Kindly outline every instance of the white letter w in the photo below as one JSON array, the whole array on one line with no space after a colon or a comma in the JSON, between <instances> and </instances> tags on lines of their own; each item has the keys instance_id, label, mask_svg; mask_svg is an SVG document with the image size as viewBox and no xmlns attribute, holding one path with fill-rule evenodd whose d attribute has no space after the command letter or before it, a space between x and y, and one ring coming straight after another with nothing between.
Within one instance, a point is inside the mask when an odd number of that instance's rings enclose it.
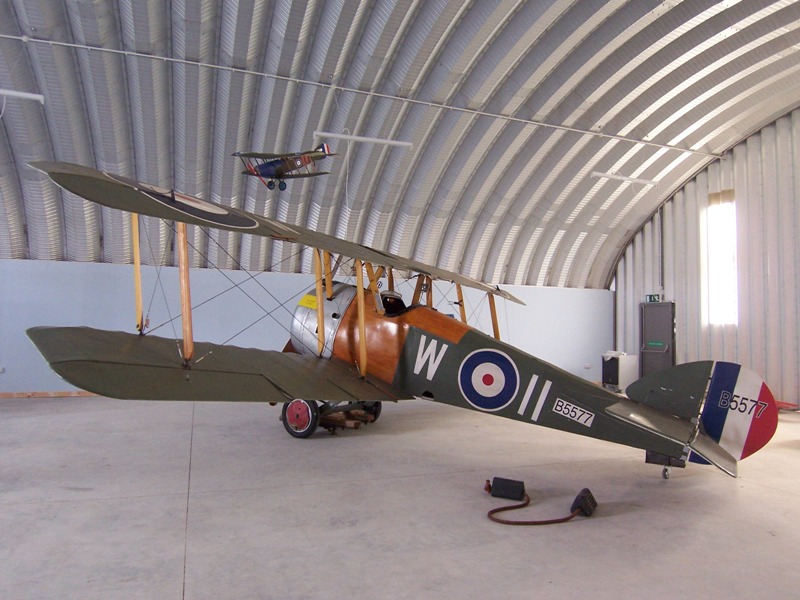
<instances>
[{"instance_id":1,"label":"white letter w","mask_svg":"<svg viewBox=\"0 0 800 600\"><path fill-rule=\"evenodd\" d=\"M428 365L426 376L429 381L432 380L438 367L442 360L445 353L449 346L443 343L441 349L437 355L437 339L432 339L429 345L426 346L427 339L425 335L421 335L421 340L418 349L414 370L414 375L419 374L427 361Z\"/></svg>"}]
</instances>

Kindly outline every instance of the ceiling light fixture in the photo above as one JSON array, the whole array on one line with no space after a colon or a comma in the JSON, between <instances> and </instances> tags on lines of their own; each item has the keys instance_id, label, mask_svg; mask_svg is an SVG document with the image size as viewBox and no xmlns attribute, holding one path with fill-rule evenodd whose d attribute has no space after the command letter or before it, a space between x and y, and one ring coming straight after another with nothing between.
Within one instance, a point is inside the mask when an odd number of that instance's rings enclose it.
<instances>
[{"instance_id":1,"label":"ceiling light fixture","mask_svg":"<svg viewBox=\"0 0 800 600\"><path fill-rule=\"evenodd\" d=\"M591 171L591 177L596 178L602 178L623 181L644 185L658 187L658 183L657 181L625 176L609 173L605 173L597 171Z\"/></svg>"},{"instance_id":2,"label":"ceiling light fixture","mask_svg":"<svg viewBox=\"0 0 800 600\"><path fill-rule=\"evenodd\" d=\"M379 144L406 147L411 149L414 145L410 142L380 138L366 137L347 134L342 134L320 131L314 131L314 137L339 139L357 142Z\"/></svg>"},{"instance_id":3,"label":"ceiling light fixture","mask_svg":"<svg viewBox=\"0 0 800 600\"><path fill-rule=\"evenodd\" d=\"M5 89L0 89L0 95L8 97L12 97L21 99L32 100L38 101L40 104L44 105L44 95L31 93Z\"/></svg>"}]
</instances>

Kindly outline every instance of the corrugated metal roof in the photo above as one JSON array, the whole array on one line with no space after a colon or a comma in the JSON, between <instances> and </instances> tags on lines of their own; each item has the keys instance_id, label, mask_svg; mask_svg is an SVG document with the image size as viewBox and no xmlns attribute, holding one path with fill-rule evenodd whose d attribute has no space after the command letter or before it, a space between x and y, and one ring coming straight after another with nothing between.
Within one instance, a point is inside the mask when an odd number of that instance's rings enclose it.
<instances>
[{"instance_id":1,"label":"corrugated metal roof","mask_svg":"<svg viewBox=\"0 0 800 600\"><path fill-rule=\"evenodd\" d=\"M258 1L0 0L0 88L42 94L45 104L6 96L0 121L0 258L130 262L130 220L124 215L99 208L59 190L26 165L35 159L77 162L302 225L497 283L604 288L630 238L656 209L699 170L753 132L800 105L800 2L597 0L563 1L486 0L262 2ZM330 175L290 182L287 191L270 190L242 174L234 150L295 151L315 147L317 131L408 141L412 149L328 139L338 155L324 164ZM277 242L192 227L192 264L253 270L310 271L310 255ZM148 219L145 262L172 262L169 225ZM652 181L658 185L599 177L598 172Z\"/></svg>"}]
</instances>

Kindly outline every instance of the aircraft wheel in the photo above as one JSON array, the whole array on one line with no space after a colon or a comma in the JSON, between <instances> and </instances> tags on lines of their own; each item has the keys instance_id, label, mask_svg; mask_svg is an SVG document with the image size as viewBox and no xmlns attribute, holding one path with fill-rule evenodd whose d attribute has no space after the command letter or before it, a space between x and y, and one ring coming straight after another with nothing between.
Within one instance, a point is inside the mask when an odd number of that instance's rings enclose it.
<instances>
[{"instance_id":1,"label":"aircraft wheel","mask_svg":"<svg viewBox=\"0 0 800 600\"><path fill-rule=\"evenodd\" d=\"M671 470L669 466L665 466L662 471L662 478L666 480L670 478Z\"/></svg>"},{"instance_id":2,"label":"aircraft wheel","mask_svg":"<svg viewBox=\"0 0 800 600\"><path fill-rule=\"evenodd\" d=\"M282 411L282 421L287 432L292 436L296 438L306 438L312 435L317 428L320 414L317 403L312 400L296 399L284 404Z\"/></svg>"},{"instance_id":3,"label":"aircraft wheel","mask_svg":"<svg viewBox=\"0 0 800 600\"><path fill-rule=\"evenodd\" d=\"M378 401L371 403L362 403L362 405L364 412L372 417L372 422L377 421L381 413L382 409L382 403Z\"/></svg>"},{"instance_id":4,"label":"aircraft wheel","mask_svg":"<svg viewBox=\"0 0 800 600\"><path fill-rule=\"evenodd\" d=\"M267 182L267 186L269 190L273 190L275 187L275 182L271 180Z\"/></svg>"},{"instance_id":5,"label":"aircraft wheel","mask_svg":"<svg viewBox=\"0 0 800 600\"><path fill-rule=\"evenodd\" d=\"M281 180L278 184L279 190L283 191L285 190L287 186L286 182L282 181Z\"/></svg>"}]
</instances>

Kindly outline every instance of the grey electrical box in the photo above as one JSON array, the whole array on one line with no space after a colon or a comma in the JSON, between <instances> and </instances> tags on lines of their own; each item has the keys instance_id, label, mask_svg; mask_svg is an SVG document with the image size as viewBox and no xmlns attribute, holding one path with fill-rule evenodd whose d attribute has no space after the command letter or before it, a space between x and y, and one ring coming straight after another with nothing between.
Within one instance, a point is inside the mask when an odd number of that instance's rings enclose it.
<instances>
[{"instance_id":1,"label":"grey electrical box","mask_svg":"<svg viewBox=\"0 0 800 600\"><path fill-rule=\"evenodd\" d=\"M639 378L638 359L637 355L628 355L623 352L613 351L608 351L603 355L602 370L602 386L616 393L622 393L628 386Z\"/></svg>"}]
</instances>

